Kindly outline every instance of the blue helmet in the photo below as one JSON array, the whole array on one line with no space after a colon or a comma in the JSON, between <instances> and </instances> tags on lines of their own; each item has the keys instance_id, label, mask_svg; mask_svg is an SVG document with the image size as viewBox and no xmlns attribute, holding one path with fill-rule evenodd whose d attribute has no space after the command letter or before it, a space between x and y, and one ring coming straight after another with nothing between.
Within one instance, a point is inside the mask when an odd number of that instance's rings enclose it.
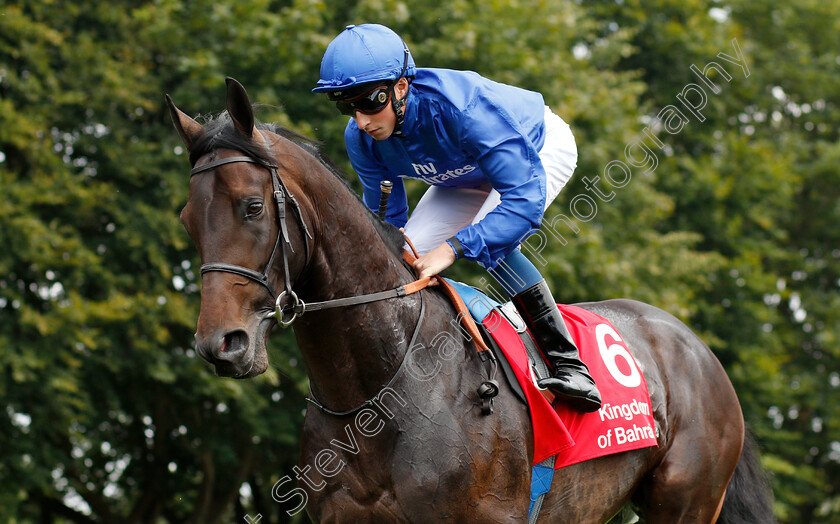
<instances>
[{"instance_id":1,"label":"blue helmet","mask_svg":"<svg viewBox=\"0 0 840 524\"><path fill-rule=\"evenodd\" d=\"M358 26L350 25L329 44L321 62L320 79L312 92L329 92L332 98L341 98L359 90L353 88L374 82L395 81L403 76L412 77L416 72L414 60L403 40L393 30L378 24L363 24Z\"/></svg>"}]
</instances>

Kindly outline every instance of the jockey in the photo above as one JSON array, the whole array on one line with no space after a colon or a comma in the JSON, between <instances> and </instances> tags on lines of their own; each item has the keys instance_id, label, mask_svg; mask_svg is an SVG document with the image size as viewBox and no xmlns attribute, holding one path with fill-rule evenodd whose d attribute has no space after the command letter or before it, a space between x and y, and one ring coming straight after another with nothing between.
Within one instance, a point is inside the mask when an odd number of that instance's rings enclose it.
<instances>
[{"instance_id":1,"label":"jockey","mask_svg":"<svg viewBox=\"0 0 840 524\"><path fill-rule=\"evenodd\" d=\"M519 244L539 227L546 208L570 178L578 160L575 142L569 126L546 106L541 94L491 81L473 72L417 67L404 41L391 29L374 23L348 27L330 43L321 62L320 79L312 92L326 93L343 115L350 116L344 135L349 158L363 185L365 202L375 213L379 203L380 182L387 179L394 184L385 220L403 229L421 256L413 263L421 278L438 274L460 258L472 259L488 270L510 296L552 369L552 376L539 382L575 409L589 413L600 409L601 396L567 329L546 282L538 270L519 249ZM408 218L408 205L402 178L419 179L431 185Z\"/></svg>"}]
</instances>

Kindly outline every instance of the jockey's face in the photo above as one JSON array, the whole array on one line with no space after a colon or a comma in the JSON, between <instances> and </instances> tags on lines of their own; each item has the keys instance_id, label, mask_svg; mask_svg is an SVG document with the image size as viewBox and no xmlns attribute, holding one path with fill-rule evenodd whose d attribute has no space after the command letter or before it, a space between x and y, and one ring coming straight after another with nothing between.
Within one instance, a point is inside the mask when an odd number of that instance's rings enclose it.
<instances>
[{"instance_id":1,"label":"jockey's face","mask_svg":"<svg viewBox=\"0 0 840 524\"><path fill-rule=\"evenodd\" d=\"M393 132L396 125L396 115L393 108L392 101L390 101L380 112L373 114L366 114L360 111L355 111L353 116L354 120L359 128L367 133L376 140L384 140L390 137ZM399 99L404 97L408 88L408 82L405 78L401 78L394 86L392 95Z\"/></svg>"}]
</instances>

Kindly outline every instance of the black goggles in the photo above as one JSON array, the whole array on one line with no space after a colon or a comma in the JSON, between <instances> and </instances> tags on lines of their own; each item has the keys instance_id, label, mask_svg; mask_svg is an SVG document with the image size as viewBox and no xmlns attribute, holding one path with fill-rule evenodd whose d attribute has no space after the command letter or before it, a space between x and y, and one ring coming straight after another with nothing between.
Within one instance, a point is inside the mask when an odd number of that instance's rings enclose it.
<instances>
[{"instance_id":1,"label":"black goggles","mask_svg":"<svg viewBox=\"0 0 840 524\"><path fill-rule=\"evenodd\" d=\"M336 101L336 105L341 115L354 116L356 111L369 115L377 114L384 109L391 99L393 91L393 84L385 86L379 86L355 99L351 101L347 100L340 100Z\"/></svg>"}]
</instances>

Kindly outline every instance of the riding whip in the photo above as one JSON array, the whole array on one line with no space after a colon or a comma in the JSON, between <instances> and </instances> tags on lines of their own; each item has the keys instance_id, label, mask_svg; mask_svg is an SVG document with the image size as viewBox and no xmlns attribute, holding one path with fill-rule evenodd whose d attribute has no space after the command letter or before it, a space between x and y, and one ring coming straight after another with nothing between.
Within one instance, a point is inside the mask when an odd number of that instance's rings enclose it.
<instances>
[{"instance_id":1,"label":"riding whip","mask_svg":"<svg viewBox=\"0 0 840 524\"><path fill-rule=\"evenodd\" d=\"M378 211L378 215L380 219L384 220L386 215L387 204L393 187L393 182L385 180L380 183L380 190L381 190L379 206Z\"/></svg>"}]
</instances>

